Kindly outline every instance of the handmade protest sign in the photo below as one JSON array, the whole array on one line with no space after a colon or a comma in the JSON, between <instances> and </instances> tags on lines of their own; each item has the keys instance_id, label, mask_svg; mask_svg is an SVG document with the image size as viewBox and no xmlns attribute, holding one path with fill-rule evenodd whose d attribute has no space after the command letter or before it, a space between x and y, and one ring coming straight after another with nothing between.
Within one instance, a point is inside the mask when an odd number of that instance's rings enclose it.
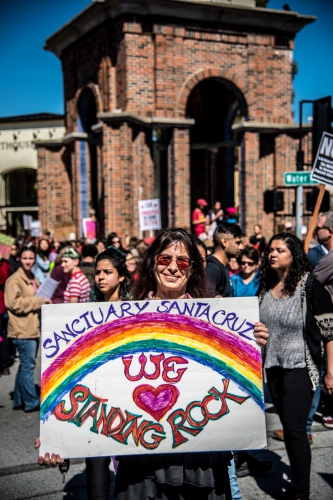
<instances>
[{"instance_id":1,"label":"handmade protest sign","mask_svg":"<svg viewBox=\"0 0 333 500\"><path fill-rule=\"evenodd\" d=\"M12 237L0 233L0 253L2 256L2 258L8 259L10 255L11 246L14 242L16 240Z\"/></svg>"},{"instance_id":2,"label":"handmade protest sign","mask_svg":"<svg viewBox=\"0 0 333 500\"><path fill-rule=\"evenodd\" d=\"M250 449L266 448L265 418L262 385L261 352L254 340L253 327L259 316L257 297L245 298L176 300L48 305L42 307L42 358L40 432L42 446L40 453L55 452L64 457L78 457Z\"/></svg>"}]
</instances>

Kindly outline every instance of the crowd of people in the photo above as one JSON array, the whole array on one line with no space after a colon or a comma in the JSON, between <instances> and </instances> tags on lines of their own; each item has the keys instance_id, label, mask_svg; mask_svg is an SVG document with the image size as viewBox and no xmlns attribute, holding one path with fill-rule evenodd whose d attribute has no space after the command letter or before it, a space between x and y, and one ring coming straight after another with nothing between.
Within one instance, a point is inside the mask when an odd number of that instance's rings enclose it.
<instances>
[{"instance_id":1,"label":"crowd of people","mask_svg":"<svg viewBox=\"0 0 333 500\"><path fill-rule=\"evenodd\" d=\"M310 499L311 427L314 414L322 400L323 407L323 425L333 429L333 314L332 295L333 271L330 261L333 248L333 211L320 215L316 229L317 243L306 256L301 241L288 231L273 235L267 243L259 224L254 225L254 234L247 239L237 223L237 211L229 210L225 217L219 201L205 216L206 200L199 199L193 215L193 236L182 228L163 229L155 237L144 240L129 237L124 244L116 233L112 233L105 239L89 245L83 241L59 244L46 237L41 238L36 246L29 242L17 242L12 245L10 258L0 260L0 279L4 290L0 296L0 318L4 341L0 343L1 355L1 375L7 375L14 358L18 353L20 363L13 394L13 410L39 411L39 399L33 380L39 335L39 310L44 303L70 303L92 301L153 300L217 297L259 297L260 322L255 324L254 333L257 343L262 347L263 361L269 392L284 429L275 430L275 437L285 442L291 469L291 484L284 498L306 500ZM210 500L241 499L236 475L262 474L268 471L272 463L258 461L249 453L235 452L234 459L231 452L151 455L136 457L119 457L115 495L119 500L146 499L205 499ZM87 489L89 498L108 498L110 485L109 474L110 457L86 458ZM35 296L39 286L49 276L60 282L51 300ZM51 451L38 459L41 466L57 466L63 459Z\"/></svg>"}]
</instances>

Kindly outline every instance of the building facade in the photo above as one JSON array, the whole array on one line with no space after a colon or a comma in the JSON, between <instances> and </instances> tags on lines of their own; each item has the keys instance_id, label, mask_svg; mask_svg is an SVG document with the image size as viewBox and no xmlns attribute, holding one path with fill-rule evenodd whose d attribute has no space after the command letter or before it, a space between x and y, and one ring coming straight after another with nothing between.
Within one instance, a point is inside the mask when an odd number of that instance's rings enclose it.
<instances>
[{"instance_id":1,"label":"building facade","mask_svg":"<svg viewBox=\"0 0 333 500\"><path fill-rule=\"evenodd\" d=\"M205 197L210 204L219 199L225 207L238 206L241 226L249 233L254 223L261 223L267 233L273 233L282 217L291 213L295 191L286 191L284 212L277 216L263 214L263 192L283 183L283 172L296 169L296 151L298 147L298 128L292 123L292 103L293 51L296 34L316 18L293 12L256 8L253 0L168 0L124 0L120 3L109 0L99 1L92 4L48 39L45 47L61 59L64 78L65 120L66 131L63 139L35 140L38 151L38 194L39 216L44 227L51 229L57 223L73 221L78 237L82 232L81 222L91 208L95 209L101 235L114 231L139 235L138 200L160 198L162 226L173 225L191 228L191 212L198 197ZM305 130L303 140L306 162L311 151L310 134Z\"/></svg>"},{"instance_id":2,"label":"building facade","mask_svg":"<svg viewBox=\"0 0 333 500\"><path fill-rule=\"evenodd\" d=\"M64 135L65 131L63 115L47 113L34 114L0 118L0 229L13 236L18 236L23 229L23 214L30 215L37 220L39 216L39 211L37 195L38 190L37 175L37 149L33 141L40 140L60 140Z\"/></svg>"}]
</instances>

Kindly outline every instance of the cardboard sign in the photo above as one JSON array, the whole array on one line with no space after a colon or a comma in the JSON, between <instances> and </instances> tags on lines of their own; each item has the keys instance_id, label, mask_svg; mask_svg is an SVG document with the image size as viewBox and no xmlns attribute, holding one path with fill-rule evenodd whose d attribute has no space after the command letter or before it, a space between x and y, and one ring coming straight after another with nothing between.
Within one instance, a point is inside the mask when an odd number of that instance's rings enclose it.
<instances>
[{"instance_id":1,"label":"cardboard sign","mask_svg":"<svg viewBox=\"0 0 333 500\"><path fill-rule=\"evenodd\" d=\"M316 157L311 175L311 179L315 180L325 185L329 185L333 186L333 135L327 132L324 132L320 143Z\"/></svg>"},{"instance_id":2,"label":"cardboard sign","mask_svg":"<svg viewBox=\"0 0 333 500\"><path fill-rule=\"evenodd\" d=\"M0 233L0 253L4 259L9 259L11 246L14 243L15 239L15 238L8 236L4 234Z\"/></svg>"},{"instance_id":3,"label":"cardboard sign","mask_svg":"<svg viewBox=\"0 0 333 500\"><path fill-rule=\"evenodd\" d=\"M262 384L261 352L253 338L253 325L258 319L258 298L245 298L176 300L48 305L42 307L42 359L40 433L42 446L39 453L54 452L64 457L76 457L255 449L266 448L265 417Z\"/></svg>"},{"instance_id":4,"label":"cardboard sign","mask_svg":"<svg viewBox=\"0 0 333 500\"><path fill-rule=\"evenodd\" d=\"M158 197L157 199L143 200L139 201L138 204L140 224L140 231L153 230L157 230L161 229L160 205Z\"/></svg>"}]
</instances>

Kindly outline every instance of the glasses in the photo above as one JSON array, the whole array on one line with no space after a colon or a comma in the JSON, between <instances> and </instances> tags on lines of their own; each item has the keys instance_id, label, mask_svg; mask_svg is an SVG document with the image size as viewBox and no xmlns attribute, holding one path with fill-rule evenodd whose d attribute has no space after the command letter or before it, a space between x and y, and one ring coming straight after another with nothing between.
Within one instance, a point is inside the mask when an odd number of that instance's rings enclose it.
<instances>
[{"instance_id":1,"label":"glasses","mask_svg":"<svg viewBox=\"0 0 333 500\"><path fill-rule=\"evenodd\" d=\"M131 262L135 261L135 258L133 257L129 258L126 258L126 262Z\"/></svg>"},{"instance_id":2,"label":"glasses","mask_svg":"<svg viewBox=\"0 0 333 500\"><path fill-rule=\"evenodd\" d=\"M240 265L244 267L245 266L253 266L256 264L252 261L242 261L241 260Z\"/></svg>"},{"instance_id":3,"label":"glasses","mask_svg":"<svg viewBox=\"0 0 333 500\"><path fill-rule=\"evenodd\" d=\"M172 261L176 261L177 265L179 269L186 269L192 266L192 262L189 258L180 256L175 259L173 259L170 255L164 254L160 254L162 255L157 256L156 261L158 265L166 266L166 267L170 265Z\"/></svg>"},{"instance_id":4,"label":"glasses","mask_svg":"<svg viewBox=\"0 0 333 500\"><path fill-rule=\"evenodd\" d=\"M330 230L331 228L327 226L322 226L320 227L316 226L314 231L317 233L318 231L326 229L324 230Z\"/></svg>"},{"instance_id":5,"label":"glasses","mask_svg":"<svg viewBox=\"0 0 333 500\"><path fill-rule=\"evenodd\" d=\"M112 244L120 243L120 242L119 238L118 240L112 240Z\"/></svg>"}]
</instances>

